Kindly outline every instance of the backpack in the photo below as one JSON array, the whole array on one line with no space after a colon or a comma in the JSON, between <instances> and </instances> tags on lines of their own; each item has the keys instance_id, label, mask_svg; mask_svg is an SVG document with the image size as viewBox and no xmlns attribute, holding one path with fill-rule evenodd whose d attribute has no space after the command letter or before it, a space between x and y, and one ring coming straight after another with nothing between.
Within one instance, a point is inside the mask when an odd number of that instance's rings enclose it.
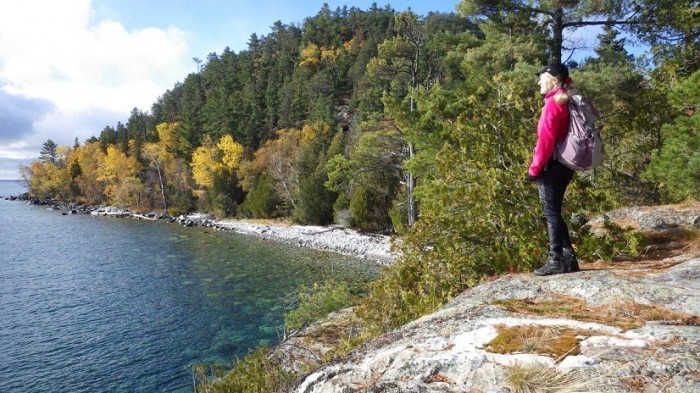
<instances>
[{"instance_id":1,"label":"backpack","mask_svg":"<svg viewBox=\"0 0 700 393\"><path fill-rule=\"evenodd\" d=\"M596 168L602 163L604 155L604 149L603 142L600 135L600 127L596 128L595 123L599 116L597 111L590 101L586 98L580 95L570 95L568 104L570 120L569 126L566 137L563 141L557 143L555 149L555 158L560 162L570 169L578 171Z\"/></svg>"}]
</instances>

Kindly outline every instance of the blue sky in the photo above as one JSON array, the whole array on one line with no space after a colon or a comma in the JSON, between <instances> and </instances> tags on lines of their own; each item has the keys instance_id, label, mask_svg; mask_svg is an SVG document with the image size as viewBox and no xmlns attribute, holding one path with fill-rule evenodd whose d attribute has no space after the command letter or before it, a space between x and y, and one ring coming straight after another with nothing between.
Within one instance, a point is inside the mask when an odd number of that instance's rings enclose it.
<instances>
[{"instance_id":1,"label":"blue sky","mask_svg":"<svg viewBox=\"0 0 700 393\"><path fill-rule=\"evenodd\" d=\"M140 29L148 27L155 27L163 29L173 26L186 32L188 41L195 57L205 58L207 54L213 51L219 53L227 46L236 51L244 50L249 37L253 33L264 35L270 33L270 27L275 21L279 20L286 24L301 24L305 18L317 14L325 2L332 10L345 5L365 10L370 8L374 2L381 8L388 4L395 10L402 11L409 8L418 14L424 15L431 11L453 12L458 0L443 0L419 1L413 0L377 1L365 0L331 1L233 0L206 0L194 1L186 0L154 1L132 0L94 0L93 5L99 18L107 18L119 20L127 29Z\"/></svg>"},{"instance_id":2,"label":"blue sky","mask_svg":"<svg viewBox=\"0 0 700 393\"><path fill-rule=\"evenodd\" d=\"M221 53L226 46L237 52L245 49L251 34L268 35L271 27L278 19L286 24L299 24L307 17L318 13L325 1L233 0L30 0L16 1L2 0L0 4L0 179L14 179L19 177L18 166L35 160L44 141L51 139L60 145L72 145L76 137L81 141L98 134L107 125L115 126L118 121L125 122L134 106L147 111L158 97L196 68L193 58L205 59L210 52ZM431 11L452 12L458 0L416 1L399 0L391 2L376 2L381 7L390 4L396 10L402 11L408 8L421 15ZM373 1L348 0L344 1L326 1L332 10L345 5L362 9L369 9Z\"/></svg>"},{"instance_id":3,"label":"blue sky","mask_svg":"<svg viewBox=\"0 0 700 393\"><path fill-rule=\"evenodd\" d=\"M72 145L76 137L81 141L98 134L107 125L115 126L118 121L125 122L134 107L148 111L157 98L196 69L193 58L205 59L210 52L221 53L226 46L237 52L245 49L251 34L268 35L272 25L279 20L286 24L301 24L306 17L316 15L326 2L332 10L345 5L366 10L375 2L370 0L324 1L240 0L1 0L0 5L0 179L19 178L18 166L37 159L42 143L50 138L60 145ZM398 12L410 8L420 16L432 11L453 12L458 0L396 0L391 2L376 2L379 7L389 4Z\"/></svg>"}]
</instances>

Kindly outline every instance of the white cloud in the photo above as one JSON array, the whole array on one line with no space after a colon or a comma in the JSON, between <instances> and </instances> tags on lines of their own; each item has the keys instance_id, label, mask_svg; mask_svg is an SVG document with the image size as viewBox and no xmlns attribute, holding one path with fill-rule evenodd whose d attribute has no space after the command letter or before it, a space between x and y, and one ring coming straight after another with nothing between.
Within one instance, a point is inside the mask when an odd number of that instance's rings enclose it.
<instances>
[{"instance_id":1,"label":"white cloud","mask_svg":"<svg viewBox=\"0 0 700 393\"><path fill-rule=\"evenodd\" d=\"M91 21L90 1L26 1L16 2L0 15L0 60L2 64L1 77L9 83L4 88L9 92L34 97L50 98L61 110L79 110L95 106L123 111L125 105L147 107L162 92L185 74L190 61L186 57L187 45L184 33L172 27L165 30L150 28L129 32L116 21ZM109 95L112 90L116 96Z\"/></svg>"},{"instance_id":2,"label":"white cloud","mask_svg":"<svg viewBox=\"0 0 700 393\"><path fill-rule=\"evenodd\" d=\"M71 143L76 136L83 139L100 132L105 125L114 125L117 120L126 121L132 108L149 109L156 99L192 69L186 33L174 27L164 29L150 28L128 31L116 20L95 20L90 0L25 0L3 3L0 15L0 87L6 95L23 97L24 102L34 101L53 104L53 112L38 111L35 119L21 119L28 129L13 134L14 139L0 147L0 158L25 158L30 148L39 147L48 137L59 143Z\"/></svg>"}]
</instances>

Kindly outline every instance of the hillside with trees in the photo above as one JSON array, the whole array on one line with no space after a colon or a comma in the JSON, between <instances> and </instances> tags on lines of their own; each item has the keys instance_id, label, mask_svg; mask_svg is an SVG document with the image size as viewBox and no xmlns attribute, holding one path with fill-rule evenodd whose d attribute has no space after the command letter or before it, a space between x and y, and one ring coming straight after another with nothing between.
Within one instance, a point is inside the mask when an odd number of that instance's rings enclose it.
<instances>
[{"instance_id":1,"label":"hillside with trees","mask_svg":"<svg viewBox=\"0 0 700 393\"><path fill-rule=\"evenodd\" d=\"M68 147L46 142L39 160L21 169L33 196L99 204L122 205L142 210L165 209L173 215L195 210L215 213L218 217L289 218L302 224L336 224L402 236L402 256L373 286L358 308L363 319L378 332L386 331L433 310L468 287L493 274L529 269L544 259L546 241L535 187L523 181L536 137L535 130L541 104L534 73L548 62L560 60L570 65L574 91L588 96L600 111L606 148L606 162L594 172L579 173L569 190L565 214L583 217L615 207L679 202L700 197L700 119L696 109L700 98L699 11L696 1L651 0L606 2L578 1L461 0L456 13L419 15L374 5L369 9L324 7L297 26L276 22L267 36L251 35L247 49L237 53L227 48L196 62L200 68L167 91L146 111L135 108L126 122L106 127L89 140ZM578 28L595 25L603 28L591 56L575 63L569 57L583 48L572 37ZM628 51L629 41L645 44L650 51L636 56ZM577 233L576 245L584 244L584 233Z\"/></svg>"}]
</instances>

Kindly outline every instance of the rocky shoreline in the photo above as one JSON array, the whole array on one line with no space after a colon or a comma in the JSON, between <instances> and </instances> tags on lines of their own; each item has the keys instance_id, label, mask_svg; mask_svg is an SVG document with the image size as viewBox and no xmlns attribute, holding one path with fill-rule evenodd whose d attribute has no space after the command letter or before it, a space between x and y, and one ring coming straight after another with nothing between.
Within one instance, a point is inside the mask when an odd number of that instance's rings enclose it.
<instances>
[{"instance_id":1,"label":"rocky shoreline","mask_svg":"<svg viewBox=\"0 0 700 393\"><path fill-rule=\"evenodd\" d=\"M396 257L396 253L391 251L391 237L386 235L363 233L338 226L316 226L294 225L273 221L237 219L226 219L220 220L209 214L195 213L177 216L173 216L157 212L143 213L134 212L127 208L108 206L96 206L50 200L31 199L27 193L21 195L8 197L4 200L24 202L34 206L44 206L49 210L60 211L62 215L85 214L96 216L157 221L179 224L185 227L208 227L220 230L229 231L313 249L334 252L363 259L371 260L383 265L391 264Z\"/></svg>"}]
</instances>

